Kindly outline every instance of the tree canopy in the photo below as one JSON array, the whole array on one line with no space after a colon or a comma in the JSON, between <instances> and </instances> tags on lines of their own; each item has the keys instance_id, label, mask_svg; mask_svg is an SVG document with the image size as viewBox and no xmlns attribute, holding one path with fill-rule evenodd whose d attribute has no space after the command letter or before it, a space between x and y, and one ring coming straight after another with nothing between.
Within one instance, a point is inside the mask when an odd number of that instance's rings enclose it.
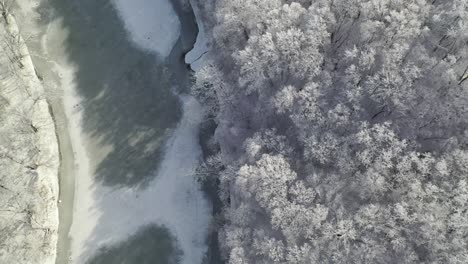
<instances>
[{"instance_id":1,"label":"tree canopy","mask_svg":"<svg viewBox=\"0 0 468 264\"><path fill-rule=\"evenodd\" d=\"M204 69L196 73L195 93L206 106L206 115L218 123L214 139L219 147L216 169L220 182L220 190L224 205L221 239L228 263L468 263L468 130L468 2L461 0L250 0L241 1L215 0L205 6L205 13L214 15L211 30L213 53Z\"/></svg>"}]
</instances>

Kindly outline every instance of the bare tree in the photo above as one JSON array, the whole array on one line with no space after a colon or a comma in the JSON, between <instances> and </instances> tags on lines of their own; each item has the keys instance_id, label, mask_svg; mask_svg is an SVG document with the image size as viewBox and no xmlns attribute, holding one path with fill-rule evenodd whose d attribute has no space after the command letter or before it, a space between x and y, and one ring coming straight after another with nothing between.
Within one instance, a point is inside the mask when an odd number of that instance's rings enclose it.
<instances>
[{"instance_id":1,"label":"bare tree","mask_svg":"<svg viewBox=\"0 0 468 264\"><path fill-rule=\"evenodd\" d=\"M10 11L11 1L12 0L1 0L0 5L0 11L2 12L2 16L7 24L9 24L8 17Z\"/></svg>"}]
</instances>

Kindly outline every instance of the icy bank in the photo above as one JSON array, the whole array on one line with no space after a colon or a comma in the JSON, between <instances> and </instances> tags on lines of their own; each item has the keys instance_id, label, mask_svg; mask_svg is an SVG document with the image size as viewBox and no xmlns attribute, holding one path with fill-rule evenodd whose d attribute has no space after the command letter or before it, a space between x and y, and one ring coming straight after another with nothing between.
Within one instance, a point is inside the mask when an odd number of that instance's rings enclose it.
<instances>
[{"instance_id":1,"label":"icy bank","mask_svg":"<svg viewBox=\"0 0 468 264\"><path fill-rule=\"evenodd\" d=\"M192 7L197 23L199 31L193 48L185 57L185 62L190 65L192 70L197 71L202 67L203 67L204 59L205 54L209 51L208 44L208 40L206 35L206 31L202 20L201 11L198 5L198 0L190 0L190 4Z\"/></svg>"},{"instance_id":2,"label":"icy bank","mask_svg":"<svg viewBox=\"0 0 468 264\"><path fill-rule=\"evenodd\" d=\"M0 82L0 145L0 226L2 241L0 241L0 263L55 263L58 223L58 209L57 205L59 156L54 124L41 82L38 78L26 45L21 36L15 20L11 15L5 15L0 22Z\"/></svg>"},{"instance_id":3,"label":"icy bank","mask_svg":"<svg viewBox=\"0 0 468 264\"><path fill-rule=\"evenodd\" d=\"M120 14L127 30L132 37L132 40L139 46L144 49L158 53L161 57L167 57L178 38L180 33L180 22L172 6L168 0L113 0L114 5Z\"/></svg>"}]
</instances>

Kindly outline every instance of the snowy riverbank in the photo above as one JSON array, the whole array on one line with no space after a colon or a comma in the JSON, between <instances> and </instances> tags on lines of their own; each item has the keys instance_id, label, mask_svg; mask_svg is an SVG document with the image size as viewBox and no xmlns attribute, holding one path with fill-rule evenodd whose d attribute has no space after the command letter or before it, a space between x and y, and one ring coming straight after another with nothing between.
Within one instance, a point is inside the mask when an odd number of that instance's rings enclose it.
<instances>
[{"instance_id":1,"label":"snowy riverbank","mask_svg":"<svg viewBox=\"0 0 468 264\"><path fill-rule=\"evenodd\" d=\"M0 117L2 125L0 129L0 196L0 227L3 239L0 243L0 263L40 263L51 264L55 263L58 226L58 210L57 203L59 190L58 185L58 178L59 156L54 122L47 102L44 95L42 84L38 77L27 47L21 35L14 18L10 15L5 15L0 22L1 51L0 56L1 65L0 98Z\"/></svg>"}]
</instances>

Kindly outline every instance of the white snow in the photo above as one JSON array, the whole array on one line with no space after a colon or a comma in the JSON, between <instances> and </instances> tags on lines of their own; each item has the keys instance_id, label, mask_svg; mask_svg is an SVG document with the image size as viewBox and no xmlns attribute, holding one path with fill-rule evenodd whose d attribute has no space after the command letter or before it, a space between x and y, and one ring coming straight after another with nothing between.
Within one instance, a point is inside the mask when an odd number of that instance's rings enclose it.
<instances>
[{"instance_id":1,"label":"white snow","mask_svg":"<svg viewBox=\"0 0 468 264\"><path fill-rule=\"evenodd\" d=\"M79 105L80 100L73 90L73 79L75 75L73 68L65 64L63 65L56 65L56 70L61 79L64 90L63 102L66 115L68 119L68 129L75 160L75 193L73 207L73 221L70 230L70 235L72 240L71 247L71 255L70 259L71 263L85 263L79 259L84 250L82 246L86 243L86 239L91 236L92 228L97 224L98 216L88 216L96 202L93 197L95 191L99 191L98 188L93 188L94 182L89 167L89 160L84 145L84 137L81 131L81 125L82 111L76 111L75 105Z\"/></svg>"},{"instance_id":2,"label":"white snow","mask_svg":"<svg viewBox=\"0 0 468 264\"><path fill-rule=\"evenodd\" d=\"M44 95L44 88L41 82L37 77L30 53L15 18L7 12L6 16L7 24L3 20L0 25L0 97L3 101L1 112L0 131L0 154L12 155L14 159L5 159L0 165L3 189L12 190L0 192L2 201L2 211L0 217L0 228L2 232L2 247L0 247L0 263L55 263L56 255L57 232L59 223L57 201L59 190L57 175L59 166L59 154L54 122L49 111L49 106ZM36 169L32 170L25 168L25 164L13 160L25 161L36 165ZM26 123L38 130L34 132L21 129Z\"/></svg>"},{"instance_id":3,"label":"white snow","mask_svg":"<svg viewBox=\"0 0 468 264\"><path fill-rule=\"evenodd\" d=\"M180 22L169 0L113 0L114 5L120 14L127 30L131 35L134 42L142 48L146 50L155 52L165 58L171 51L180 34Z\"/></svg>"},{"instance_id":4,"label":"white snow","mask_svg":"<svg viewBox=\"0 0 468 264\"><path fill-rule=\"evenodd\" d=\"M205 29L202 20L201 16L201 12L198 6L197 1L193 0L189 0L193 9L197 23L199 31L193 48L190 52L186 54L185 58L185 62L190 65L192 70L197 71L203 67L205 54L209 51L208 45L208 41Z\"/></svg>"}]
</instances>

